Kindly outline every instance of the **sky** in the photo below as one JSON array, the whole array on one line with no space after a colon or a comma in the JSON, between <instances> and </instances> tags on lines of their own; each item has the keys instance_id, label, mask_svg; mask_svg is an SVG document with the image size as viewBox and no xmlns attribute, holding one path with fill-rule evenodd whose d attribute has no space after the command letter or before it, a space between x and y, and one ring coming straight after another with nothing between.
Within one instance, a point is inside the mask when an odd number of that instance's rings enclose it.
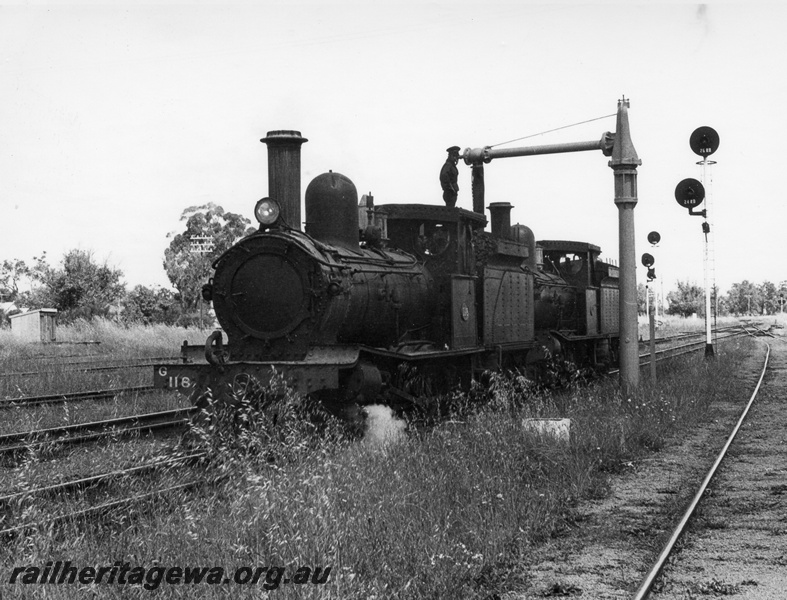
<instances>
[{"instance_id":1,"label":"sky","mask_svg":"<svg viewBox=\"0 0 787 600\"><path fill-rule=\"evenodd\" d=\"M641 161L635 217L637 255L655 253L658 280L669 291L677 280L703 283L703 219L691 216L674 201L675 186L684 178L705 179L711 206L715 279L723 293L736 281L786 281L781 142L785 138L787 11L786 3L585 2L467 1L397 2L301 1L135 3L105 0L73 4L62 2L0 2L0 257L30 260L45 250L52 265L76 247L123 271L126 285L170 286L161 262L171 234L182 231L181 213L188 207L212 202L253 219L254 202L267 195L267 152L260 140L269 130L294 129L310 140L302 146L302 192L314 177L331 169L350 177L360 194L372 192L376 203L443 203L438 177L448 147L516 147L600 139L604 131L614 132L618 99L628 98L631 138ZM512 202L512 223L528 224L538 239L571 239L599 244L605 258L618 260L618 218L609 159L599 151L494 160L485 167L486 202ZM701 125L715 128L721 142L704 174L688 144L691 133ZM470 168L460 162L458 206L471 209ZM646 239L649 231L659 231L662 240L655 252Z\"/></svg>"}]
</instances>

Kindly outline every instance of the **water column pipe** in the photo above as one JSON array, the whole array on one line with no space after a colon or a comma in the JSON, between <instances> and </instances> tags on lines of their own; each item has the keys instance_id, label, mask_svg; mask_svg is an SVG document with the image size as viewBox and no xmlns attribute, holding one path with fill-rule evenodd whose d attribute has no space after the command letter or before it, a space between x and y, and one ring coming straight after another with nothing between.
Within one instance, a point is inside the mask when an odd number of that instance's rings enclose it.
<instances>
[{"instance_id":1,"label":"water column pipe","mask_svg":"<svg viewBox=\"0 0 787 600\"><path fill-rule=\"evenodd\" d=\"M471 166L472 178L472 185L473 211L480 214L484 214L485 199L484 170L483 165L496 158L507 158L582 151L601 150L607 156L611 156L614 133L605 132L600 140L595 141L575 142L526 147L510 148L493 148L489 146L474 149L466 148L461 156L466 164Z\"/></svg>"},{"instance_id":2,"label":"water column pipe","mask_svg":"<svg viewBox=\"0 0 787 600\"><path fill-rule=\"evenodd\" d=\"M618 102L616 133L605 132L600 140L514 148L466 148L461 156L466 164L472 167L473 211L484 214L484 174L483 165L496 158L506 158L570 152L601 150L605 156L610 156L609 166L614 170L615 203L619 210L620 302L619 308L620 324L620 384L625 395L638 388L639 381L638 336L635 243L634 241L634 209L637 203L637 166L642 165L631 140L627 112L630 102L624 98Z\"/></svg>"}]
</instances>

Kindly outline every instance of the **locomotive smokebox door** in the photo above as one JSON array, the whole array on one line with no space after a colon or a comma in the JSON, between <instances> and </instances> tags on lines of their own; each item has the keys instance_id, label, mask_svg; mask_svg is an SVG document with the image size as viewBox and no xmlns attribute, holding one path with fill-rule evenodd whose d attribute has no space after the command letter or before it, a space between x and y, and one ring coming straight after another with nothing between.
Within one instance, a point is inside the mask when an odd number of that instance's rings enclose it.
<instances>
[{"instance_id":1,"label":"locomotive smokebox door","mask_svg":"<svg viewBox=\"0 0 787 600\"><path fill-rule=\"evenodd\" d=\"M475 296L475 277L454 274L451 278L452 308L452 315L451 320L452 324L451 349L474 347L477 343L477 324Z\"/></svg>"}]
</instances>

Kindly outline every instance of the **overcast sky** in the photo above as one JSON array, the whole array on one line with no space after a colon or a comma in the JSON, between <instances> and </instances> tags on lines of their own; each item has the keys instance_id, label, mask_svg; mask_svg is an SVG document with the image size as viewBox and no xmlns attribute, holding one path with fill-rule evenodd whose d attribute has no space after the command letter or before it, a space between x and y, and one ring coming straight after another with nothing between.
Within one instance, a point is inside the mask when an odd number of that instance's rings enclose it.
<instances>
[{"instance_id":1,"label":"overcast sky","mask_svg":"<svg viewBox=\"0 0 787 600\"><path fill-rule=\"evenodd\" d=\"M616 128L614 116L538 136L534 134L615 113L619 98L630 98L631 136L641 161L636 219L637 255L649 250L646 234L655 229L663 236L655 268L669 290L677 279L703 283L701 218L690 217L673 199L679 180L702 175L687 141L694 128L705 125L715 128L722 141L710 168L717 281L723 291L736 281L787 280L781 141L785 139L787 7L784 3L563 3L434 1L430 2L286 2L216 3L47 2L0 3L0 257L29 259L45 250L54 264L71 248L84 248L124 271L126 284L169 285L161 263L168 233L181 231L180 213L189 206L213 202L251 218L255 201L267 193L267 148L258 141L271 129L296 129L304 134L302 190L314 176L331 169L349 176L361 193L373 192L376 203L415 202L442 204L438 175L448 146L479 147L533 135L502 147L593 140ZM486 166L487 200L514 203L512 221L530 225L538 239L574 239L598 244L607 258L619 258L612 172L600 151L496 160ZM460 207L472 208L469 168L460 163Z\"/></svg>"}]
</instances>

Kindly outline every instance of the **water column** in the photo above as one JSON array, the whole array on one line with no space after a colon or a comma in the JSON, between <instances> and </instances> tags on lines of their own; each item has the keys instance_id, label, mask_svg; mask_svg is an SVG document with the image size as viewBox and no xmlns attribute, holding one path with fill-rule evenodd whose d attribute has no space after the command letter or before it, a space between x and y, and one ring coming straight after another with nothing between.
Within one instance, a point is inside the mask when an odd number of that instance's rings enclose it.
<instances>
[{"instance_id":1,"label":"water column","mask_svg":"<svg viewBox=\"0 0 787 600\"><path fill-rule=\"evenodd\" d=\"M619 210L620 304L620 343L619 347L620 383L623 393L628 394L637 389L639 382L639 366L635 242L634 209L638 201L637 192L637 166L642 165L631 140L627 112L629 101L624 98L618 102L617 121L613 151L609 165L614 172L615 203Z\"/></svg>"}]
</instances>

